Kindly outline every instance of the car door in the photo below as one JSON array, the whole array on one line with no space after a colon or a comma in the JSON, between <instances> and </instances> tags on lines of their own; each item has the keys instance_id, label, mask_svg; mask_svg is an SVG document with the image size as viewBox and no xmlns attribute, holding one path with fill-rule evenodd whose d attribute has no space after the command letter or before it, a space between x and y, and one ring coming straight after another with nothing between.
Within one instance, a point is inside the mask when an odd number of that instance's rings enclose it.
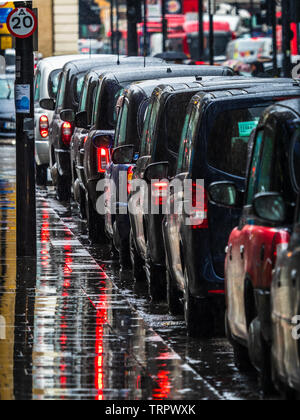
<instances>
[{"instance_id":1,"label":"car door","mask_svg":"<svg viewBox=\"0 0 300 420\"><path fill-rule=\"evenodd\" d=\"M169 203L170 213L166 215L163 223L164 239L167 258L167 265L170 273L178 288L183 291L185 286L184 279L184 271L182 257L182 251L181 230L186 222L184 213L175 210L179 204L184 202L184 182L188 177L188 172L192 155L192 151L193 141L197 124L197 112L196 108L192 108L187 114L182 132L178 159L177 174L171 182Z\"/></svg>"},{"instance_id":2,"label":"car door","mask_svg":"<svg viewBox=\"0 0 300 420\"><path fill-rule=\"evenodd\" d=\"M143 181L145 171L147 167L151 162L152 142L155 133L160 105L159 99L153 98L149 106L146 115L141 144L140 155L133 173L133 181ZM146 192L146 190L142 185L138 192L135 193L134 200L134 205L135 209L134 214L130 211L130 218L131 226L138 252L143 259L146 259L146 254L147 242L145 224L144 203L145 205L144 199ZM131 197L129 201L133 204L133 197Z\"/></svg>"}]
</instances>

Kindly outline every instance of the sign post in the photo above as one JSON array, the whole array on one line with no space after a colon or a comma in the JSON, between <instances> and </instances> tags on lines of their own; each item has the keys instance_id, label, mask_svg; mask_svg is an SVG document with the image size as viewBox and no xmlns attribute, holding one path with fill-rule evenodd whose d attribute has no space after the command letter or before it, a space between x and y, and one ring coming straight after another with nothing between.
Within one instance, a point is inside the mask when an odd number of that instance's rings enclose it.
<instances>
[{"instance_id":1,"label":"sign post","mask_svg":"<svg viewBox=\"0 0 300 420\"><path fill-rule=\"evenodd\" d=\"M9 15L7 19L7 26L9 31L16 39L16 76L15 93L16 115L16 163L17 185L17 257L36 257L36 206L35 183L35 154L34 131L34 108L33 91L34 69L33 44L33 35L37 28L37 19L32 10L32 1L19 1L15 3L17 7Z\"/></svg>"}]
</instances>

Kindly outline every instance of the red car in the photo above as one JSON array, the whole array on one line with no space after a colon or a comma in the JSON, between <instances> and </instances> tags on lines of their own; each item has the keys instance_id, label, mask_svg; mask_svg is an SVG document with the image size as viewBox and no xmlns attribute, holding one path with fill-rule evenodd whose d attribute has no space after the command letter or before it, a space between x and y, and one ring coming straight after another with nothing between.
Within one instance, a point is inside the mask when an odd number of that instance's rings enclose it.
<instances>
[{"instance_id":1,"label":"red car","mask_svg":"<svg viewBox=\"0 0 300 420\"><path fill-rule=\"evenodd\" d=\"M210 197L212 201L234 207L243 195L245 204L239 226L232 231L228 243L225 267L225 279L227 310L226 315L227 335L234 348L236 366L242 370L249 370L252 364L259 372L264 392L271 389L271 364L270 360L271 338L270 291L272 280L272 273L275 266L278 253L285 249L289 242L298 188L291 164L291 141L300 116L300 101L294 99L282 102L266 110L253 137L254 142L249 165L247 188L246 194L241 194L233 183L221 183L211 186Z\"/></svg>"}]
</instances>

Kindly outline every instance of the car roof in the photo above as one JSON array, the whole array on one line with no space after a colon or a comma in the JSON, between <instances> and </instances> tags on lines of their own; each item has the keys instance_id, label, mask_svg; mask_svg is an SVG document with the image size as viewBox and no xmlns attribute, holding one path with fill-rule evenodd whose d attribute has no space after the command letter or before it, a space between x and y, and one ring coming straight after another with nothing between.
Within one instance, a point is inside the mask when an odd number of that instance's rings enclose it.
<instances>
[{"instance_id":1,"label":"car roof","mask_svg":"<svg viewBox=\"0 0 300 420\"><path fill-rule=\"evenodd\" d=\"M111 55L99 54L97 55L91 55L89 56L83 55L84 59L76 59L68 62L64 65L63 70L64 71L72 70L76 72L81 72L86 71L91 68L96 68L97 65L101 66L101 62L113 62L118 58L114 55Z\"/></svg>"},{"instance_id":2,"label":"car roof","mask_svg":"<svg viewBox=\"0 0 300 420\"><path fill-rule=\"evenodd\" d=\"M270 107L266 110L264 112L260 120L260 127L264 126L270 117L275 118L284 122L288 122L287 119L291 122L291 114L294 114L294 119L300 119L300 98L291 98L278 102Z\"/></svg>"},{"instance_id":3,"label":"car roof","mask_svg":"<svg viewBox=\"0 0 300 420\"><path fill-rule=\"evenodd\" d=\"M189 83L193 83L195 80L195 76L178 76L180 77L162 78L152 79L144 81L140 81L130 84L128 88L126 89L128 93L140 92L144 92L145 95L150 97L156 87L162 87L163 89L170 88L175 90L173 91L189 88ZM209 77L208 75L207 79L214 79L219 78L214 76Z\"/></svg>"},{"instance_id":4,"label":"car roof","mask_svg":"<svg viewBox=\"0 0 300 420\"><path fill-rule=\"evenodd\" d=\"M285 98L286 93L290 94L295 93L295 95L300 95L300 83L296 82L291 79L286 79L286 82L276 82L264 83L262 88L262 84L255 84L247 86L242 86L242 85L238 87L234 86L231 87L227 86L223 89L218 89L218 87L210 91L204 92L200 92L199 95L195 95L195 100L202 100L203 94L211 95L207 99L212 101L221 100L229 100L234 97L240 99L244 97L249 98L249 96L262 98L264 95L275 96Z\"/></svg>"},{"instance_id":5,"label":"car roof","mask_svg":"<svg viewBox=\"0 0 300 420\"><path fill-rule=\"evenodd\" d=\"M300 83L295 82L291 79L270 79L250 78L235 76L237 77L203 77L201 81L193 82L192 83L186 82L170 84L166 84L162 83L155 88L152 93L153 96L160 96L161 103L162 102L166 101L169 95L181 94L187 92L191 92L199 96L198 101L205 93L210 94L215 97L226 97L230 94L236 96L241 94L246 95L247 91L251 89L256 92L261 92L266 90L265 87L271 85L271 90L278 89L278 86L285 85L295 88L300 86Z\"/></svg>"},{"instance_id":6,"label":"car roof","mask_svg":"<svg viewBox=\"0 0 300 420\"><path fill-rule=\"evenodd\" d=\"M161 72L166 72L171 78L173 72L176 72L176 77L180 77L180 71L183 77L187 74L185 72L195 72L195 76L207 75L224 76L232 71L229 67L215 66L200 66L178 65L169 65L151 67L139 68L136 69L132 68L129 73L125 68L117 68L112 71L108 71L101 74L101 78L113 79L120 83L143 80L147 80L148 77L155 78L160 78Z\"/></svg>"},{"instance_id":7,"label":"car roof","mask_svg":"<svg viewBox=\"0 0 300 420\"><path fill-rule=\"evenodd\" d=\"M83 59L84 55L64 55L62 56L57 56L45 58L43 59L38 62L38 68L48 67L52 69L50 70L62 68L67 63L71 61L79 60Z\"/></svg>"}]
</instances>

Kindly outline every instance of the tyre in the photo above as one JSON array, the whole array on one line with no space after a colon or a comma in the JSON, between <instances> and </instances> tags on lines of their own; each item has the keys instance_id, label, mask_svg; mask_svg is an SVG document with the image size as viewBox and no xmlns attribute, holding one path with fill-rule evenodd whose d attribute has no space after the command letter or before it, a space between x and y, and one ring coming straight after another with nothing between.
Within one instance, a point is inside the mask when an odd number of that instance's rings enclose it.
<instances>
[{"instance_id":1,"label":"tyre","mask_svg":"<svg viewBox=\"0 0 300 420\"><path fill-rule=\"evenodd\" d=\"M134 278L136 282L143 282L146 280L146 276L144 268L144 261L139 255L134 244L133 233L131 229L130 236L130 255L133 273Z\"/></svg>"},{"instance_id":2,"label":"tyre","mask_svg":"<svg viewBox=\"0 0 300 420\"><path fill-rule=\"evenodd\" d=\"M98 244L106 244L108 243L108 239L105 232L105 224L104 217L102 217L95 211L91 201L87 195L85 202L86 204L86 208L87 222L89 238L93 243Z\"/></svg>"},{"instance_id":3,"label":"tyre","mask_svg":"<svg viewBox=\"0 0 300 420\"><path fill-rule=\"evenodd\" d=\"M175 316L183 315L183 306L181 301L182 295L176 287L173 282L170 274L168 270L166 271L167 293L167 300L170 313Z\"/></svg>"},{"instance_id":4,"label":"tyre","mask_svg":"<svg viewBox=\"0 0 300 420\"><path fill-rule=\"evenodd\" d=\"M47 184L47 170L48 166L46 165L36 165L36 182L38 186L46 186Z\"/></svg>"},{"instance_id":5,"label":"tyre","mask_svg":"<svg viewBox=\"0 0 300 420\"><path fill-rule=\"evenodd\" d=\"M145 263L145 269L147 281L148 282L149 294L152 300L152 302L157 303L166 302L167 298L166 272L164 267L155 265L152 261L149 253L149 249L147 246L147 255Z\"/></svg>"},{"instance_id":6,"label":"tyre","mask_svg":"<svg viewBox=\"0 0 300 420\"><path fill-rule=\"evenodd\" d=\"M234 363L241 373L246 373L253 372L254 370L253 366L250 359L249 353L247 348L236 341L232 335L229 323L228 316L227 312L226 311L225 318L225 325L226 335L228 340L233 348L234 358Z\"/></svg>"},{"instance_id":7,"label":"tyre","mask_svg":"<svg viewBox=\"0 0 300 420\"><path fill-rule=\"evenodd\" d=\"M62 202L66 202L70 201L71 197L71 183L68 177L58 175L57 176L56 193L58 201Z\"/></svg>"},{"instance_id":8,"label":"tyre","mask_svg":"<svg viewBox=\"0 0 300 420\"><path fill-rule=\"evenodd\" d=\"M248 349L237 342L232 341L232 345L234 353L234 361L237 368L238 368L241 373L247 373L254 372L254 368L250 360Z\"/></svg>"},{"instance_id":9,"label":"tyre","mask_svg":"<svg viewBox=\"0 0 300 420\"><path fill-rule=\"evenodd\" d=\"M81 218L85 220L87 218L86 207L86 199L84 191L80 187L80 201L79 206L80 214Z\"/></svg>"},{"instance_id":10,"label":"tyre","mask_svg":"<svg viewBox=\"0 0 300 420\"><path fill-rule=\"evenodd\" d=\"M214 328L213 315L211 309L211 302L209 298L202 298L202 299L193 297L189 289L189 283L188 278L187 269L185 269L185 283L186 287L184 295L184 312L187 330L189 336L196 338L206 338L211 337L214 333Z\"/></svg>"},{"instance_id":11,"label":"tyre","mask_svg":"<svg viewBox=\"0 0 300 420\"><path fill-rule=\"evenodd\" d=\"M130 252L130 244L129 239L127 240L128 239L124 240L124 239L120 241L119 252L119 260L121 268L127 270L131 270L132 268Z\"/></svg>"}]
</instances>

